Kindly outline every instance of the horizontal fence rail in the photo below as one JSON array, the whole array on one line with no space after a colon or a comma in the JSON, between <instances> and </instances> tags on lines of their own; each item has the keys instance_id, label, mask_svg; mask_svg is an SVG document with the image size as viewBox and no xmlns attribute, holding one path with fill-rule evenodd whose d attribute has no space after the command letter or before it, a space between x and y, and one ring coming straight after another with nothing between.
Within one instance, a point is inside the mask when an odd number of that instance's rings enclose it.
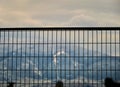
<instances>
[{"instance_id":1,"label":"horizontal fence rail","mask_svg":"<svg viewBox=\"0 0 120 87\"><path fill-rule=\"evenodd\" d=\"M120 82L120 30L81 30L77 29L73 30L46 30L42 29L38 30L32 30L28 29L30 30L0 30L0 87L6 87L10 83L14 83L14 87L55 87L56 82L60 80L63 82L64 87L104 87L105 79L107 77L111 78L115 81Z\"/></svg>"}]
</instances>

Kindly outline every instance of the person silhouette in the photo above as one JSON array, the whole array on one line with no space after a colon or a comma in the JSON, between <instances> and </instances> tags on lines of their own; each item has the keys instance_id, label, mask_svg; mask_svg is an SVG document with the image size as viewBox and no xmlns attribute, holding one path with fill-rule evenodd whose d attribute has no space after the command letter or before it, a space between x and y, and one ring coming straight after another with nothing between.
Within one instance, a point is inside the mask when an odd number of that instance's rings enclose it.
<instances>
[{"instance_id":1,"label":"person silhouette","mask_svg":"<svg viewBox=\"0 0 120 87\"><path fill-rule=\"evenodd\" d=\"M9 85L6 87L14 87L14 84L16 83L11 82L7 84Z\"/></svg>"},{"instance_id":2,"label":"person silhouette","mask_svg":"<svg viewBox=\"0 0 120 87\"><path fill-rule=\"evenodd\" d=\"M59 81L57 82L55 87L63 87L63 82L61 81Z\"/></svg>"},{"instance_id":3,"label":"person silhouette","mask_svg":"<svg viewBox=\"0 0 120 87\"><path fill-rule=\"evenodd\" d=\"M120 87L120 83L116 82L113 81L112 78L108 78L108 76L105 80L105 85L104 83L105 87Z\"/></svg>"},{"instance_id":4,"label":"person silhouette","mask_svg":"<svg viewBox=\"0 0 120 87\"><path fill-rule=\"evenodd\" d=\"M112 87L113 85L113 80L112 79L107 77L106 79L105 77L105 84L104 82L105 87Z\"/></svg>"}]
</instances>

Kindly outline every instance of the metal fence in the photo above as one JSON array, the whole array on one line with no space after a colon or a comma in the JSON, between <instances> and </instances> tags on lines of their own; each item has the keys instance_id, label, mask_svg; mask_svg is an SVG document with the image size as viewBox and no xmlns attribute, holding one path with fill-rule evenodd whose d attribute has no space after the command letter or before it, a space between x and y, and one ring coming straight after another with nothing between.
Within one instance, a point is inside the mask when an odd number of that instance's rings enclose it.
<instances>
[{"instance_id":1,"label":"metal fence","mask_svg":"<svg viewBox=\"0 0 120 87\"><path fill-rule=\"evenodd\" d=\"M3 87L7 87L7 83L9 82L13 82L15 83L15 87L55 87L55 83L59 80L63 81L64 85L64 87L104 87L104 80L106 77L110 77L116 81L120 81L120 31L118 30L46 30L42 29L44 30L0 30L0 86Z\"/></svg>"}]
</instances>

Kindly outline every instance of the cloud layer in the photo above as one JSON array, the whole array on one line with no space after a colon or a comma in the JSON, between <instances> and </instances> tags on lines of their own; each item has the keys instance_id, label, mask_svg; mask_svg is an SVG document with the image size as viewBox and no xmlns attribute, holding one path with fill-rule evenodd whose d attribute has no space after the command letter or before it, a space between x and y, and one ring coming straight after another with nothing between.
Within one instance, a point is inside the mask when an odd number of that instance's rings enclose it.
<instances>
[{"instance_id":1,"label":"cloud layer","mask_svg":"<svg viewBox=\"0 0 120 87\"><path fill-rule=\"evenodd\" d=\"M0 27L19 27L34 26L38 27L47 26L120 26L120 12L119 5L120 1L118 0L73 0L59 0L61 1L51 0L52 1L47 0L41 1L43 0L9 0L11 1L5 0L1 0L0 3Z\"/></svg>"}]
</instances>

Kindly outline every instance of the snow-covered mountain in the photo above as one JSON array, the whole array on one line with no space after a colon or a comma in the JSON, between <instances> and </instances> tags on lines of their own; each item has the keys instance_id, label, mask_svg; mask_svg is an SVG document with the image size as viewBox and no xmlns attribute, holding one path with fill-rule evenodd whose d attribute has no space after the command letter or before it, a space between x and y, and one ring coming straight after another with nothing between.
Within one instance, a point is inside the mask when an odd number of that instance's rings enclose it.
<instances>
[{"instance_id":1,"label":"snow-covered mountain","mask_svg":"<svg viewBox=\"0 0 120 87\"><path fill-rule=\"evenodd\" d=\"M18 81L21 79L28 78L36 80L50 80L55 81L59 79L64 80L72 80L80 78L85 78L89 80L95 80L97 81L102 80L106 77L108 76L113 78L114 79L120 80L120 75L119 77L120 69L120 58L112 57L106 55L108 54L102 54L102 57L100 52L98 52L86 49L73 44L69 45L58 44L58 45L49 44L45 45L41 44L23 44L21 47L20 43L18 46L12 46L12 45L7 48L7 46L6 45L6 49L0 51L0 57L1 55L0 64L0 79L1 81L5 80L14 81ZM95 56L96 53L99 56ZM3 56L3 52L1 51L4 51L4 55Z\"/></svg>"}]
</instances>

